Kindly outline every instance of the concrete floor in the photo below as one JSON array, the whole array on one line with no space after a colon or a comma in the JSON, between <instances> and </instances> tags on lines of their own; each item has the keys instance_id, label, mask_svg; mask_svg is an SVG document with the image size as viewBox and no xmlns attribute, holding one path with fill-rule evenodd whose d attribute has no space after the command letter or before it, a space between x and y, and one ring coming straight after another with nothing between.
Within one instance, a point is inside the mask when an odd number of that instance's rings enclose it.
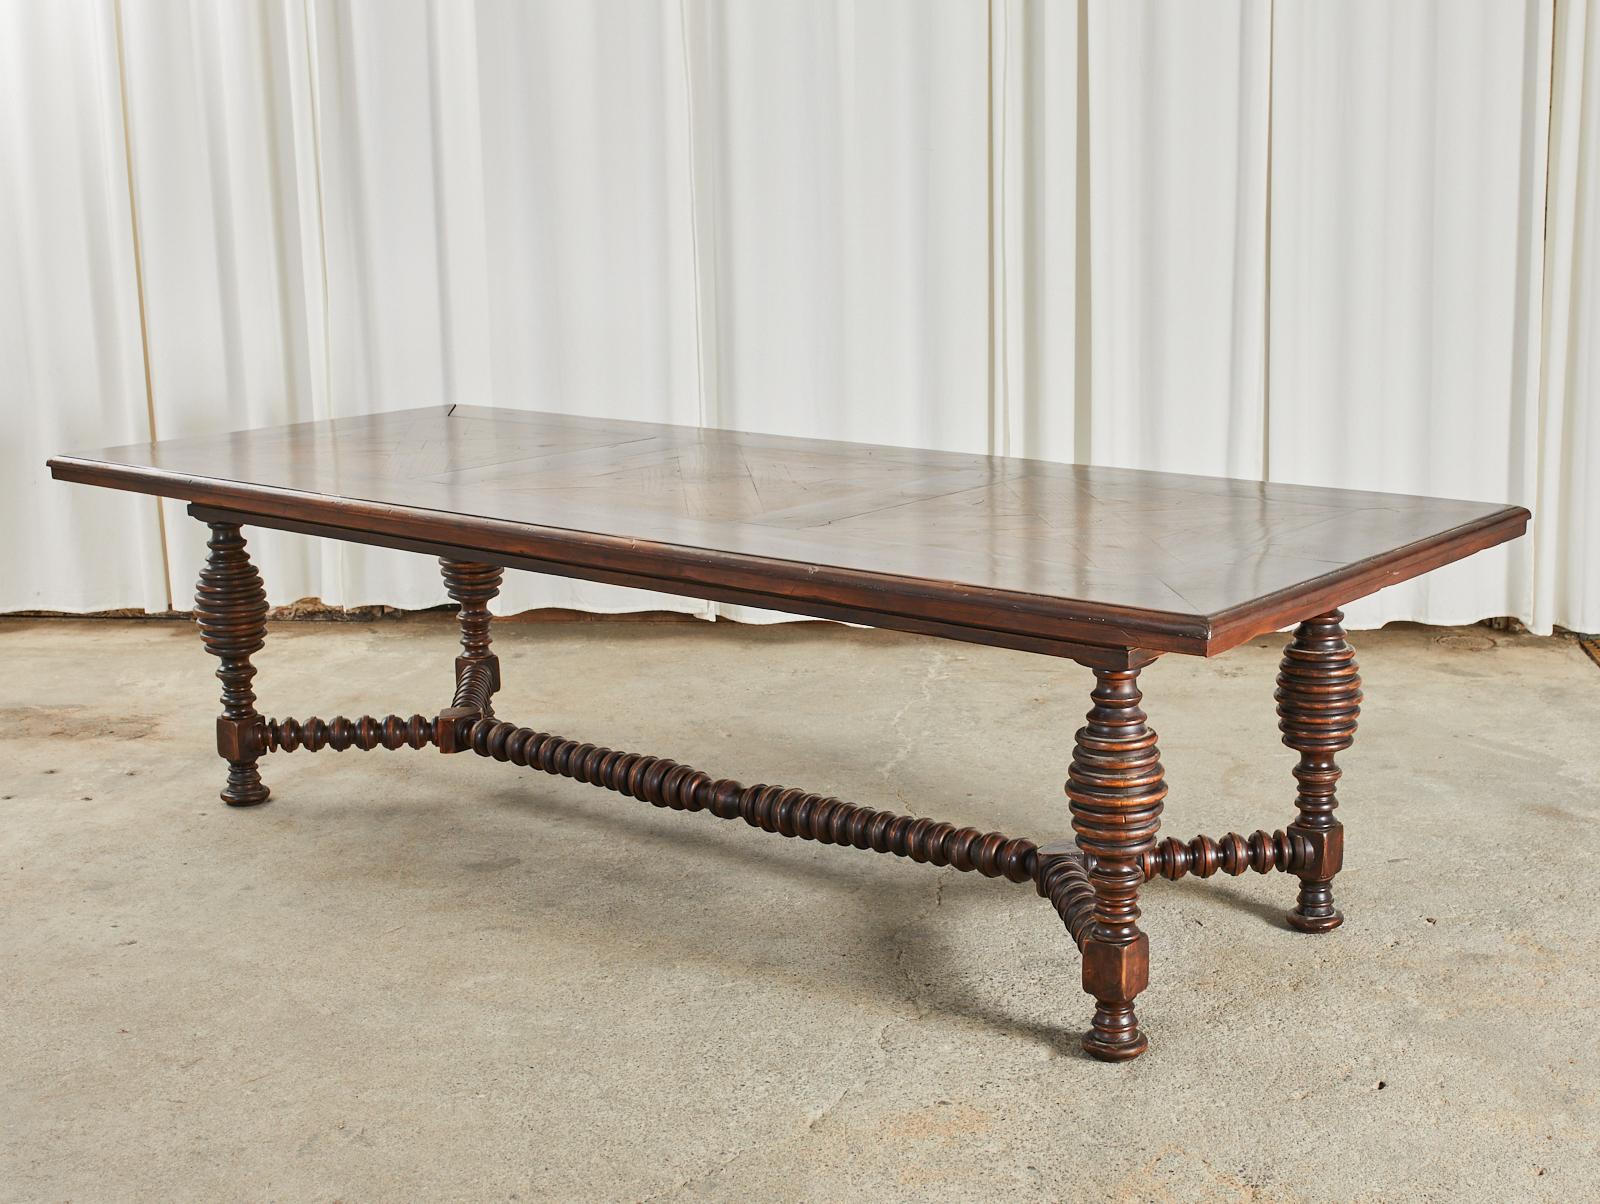
<instances>
[{"instance_id":1,"label":"concrete floor","mask_svg":"<svg viewBox=\"0 0 1600 1204\"><path fill-rule=\"evenodd\" d=\"M1600 672L1570 641L1407 627L1356 637L1368 698L1345 780L1350 862L1337 891L1349 922L1324 938L1296 935L1278 919L1293 889L1282 876L1154 884L1145 895L1155 977L1140 1003L1151 1051L1126 1067L1089 1062L1076 1048L1088 1011L1073 951L1051 910L1026 888L656 809L572 782L435 751L276 755L264 765L274 801L251 812L223 808L212 742L213 664L186 623L0 621L0 1198L8 1200L1273 1200L1594 1199L1600 1187ZM1050 659L843 628L565 623L502 625L503 715L565 734L668 756L747 781L781 781L1041 839L1070 831L1061 785L1088 672ZM1144 674L1171 784L1166 830L1182 836L1280 826L1291 816L1290 753L1278 744L1271 694L1280 638L1207 662L1169 657ZM433 710L447 685L454 631L432 616L384 623L275 625L256 682L269 714Z\"/></svg>"}]
</instances>

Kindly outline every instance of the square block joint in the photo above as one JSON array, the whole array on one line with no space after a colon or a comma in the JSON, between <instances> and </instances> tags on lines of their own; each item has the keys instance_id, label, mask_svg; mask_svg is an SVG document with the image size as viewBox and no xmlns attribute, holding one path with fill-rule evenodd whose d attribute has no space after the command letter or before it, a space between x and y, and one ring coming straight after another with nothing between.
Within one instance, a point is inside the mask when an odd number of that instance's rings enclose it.
<instances>
[{"instance_id":1,"label":"square block joint","mask_svg":"<svg viewBox=\"0 0 1600 1204\"><path fill-rule=\"evenodd\" d=\"M1298 876L1307 880L1325 882L1332 881L1341 870L1344 850L1344 826L1336 822L1330 829L1310 829L1293 822L1287 830L1291 835L1303 837L1310 845L1310 857L1306 864L1297 871Z\"/></svg>"},{"instance_id":2,"label":"square block joint","mask_svg":"<svg viewBox=\"0 0 1600 1204\"><path fill-rule=\"evenodd\" d=\"M1149 985L1149 951L1148 936L1141 931L1133 941L1125 944L1115 944L1099 940L1091 933L1083 947L1083 990L1097 999L1116 1001L1131 1001Z\"/></svg>"},{"instance_id":3,"label":"square block joint","mask_svg":"<svg viewBox=\"0 0 1600 1204\"><path fill-rule=\"evenodd\" d=\"M231 762L253 761L267 750L266 720L261 715L242 719L232 719L219 715L216 726L218 751L221 756Z\"/></svg>"}]
</instances>

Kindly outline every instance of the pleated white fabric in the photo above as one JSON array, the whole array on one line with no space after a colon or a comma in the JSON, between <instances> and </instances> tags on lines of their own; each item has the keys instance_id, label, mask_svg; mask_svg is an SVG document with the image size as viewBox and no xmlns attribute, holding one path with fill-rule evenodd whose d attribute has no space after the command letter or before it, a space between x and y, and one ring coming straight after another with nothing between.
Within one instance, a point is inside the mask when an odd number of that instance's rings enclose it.
<instances>
[{"instance_id":1,"label":"pleated white fabric","mask_svg":"<svg viewBox=\"0 0 1600 1204\"><path fill-rule=\"evenodd\" d=\"M94 610L129 607L162 610L169 604L155 501L51 483L43 461L63 447L147 440L149 435L115 25L111 10L84 6L15 4L4 8L0 40L0 431L0 609Z\"/></svg>"},{"instance_id":2,"label":"pleated white fabric","mask_svg":"<svg viewBox=\"0 0 1600 1204\"><path fill-rule=\"evenodd\" d=\"M1591 3L1562 3L1556 6L1543 294L1543 328L1536 460L1531 470L1537 489L1532 504L1542 519L1536 524L1532 549L1531 627L1543 631L1554 623L1592 632L1600 628L1600 14Z\"/></svg>"},{"instance_id":3,"label":"pleated white fabric","mask_svg":"<svg viewBox=\"0 0 1600 1204\"><path fill-rule=\"evenodd\" d=\"M593 5L521 3L116 0L98 6L0 5L0 350L7 425L0 531L0 609L187 606L204 534L179 506L49 483L41 463L54 450L453 401L1526 503L1537 511L1535 537L1355 605L1354 624L1514 615L1534 625L1600 629L1600 363L1593 336L1600 293L1600 25L1584 3L1213 1L1172 6L1018 0L852 3L625 0ZM433 566L420 558L263 532L254 540L273 599L428 606L443 599ZM603 586L514 574L499 606L771 615Z\"/></svg>"},{"instance_id":4,"label":"pleated white fabric","mask_svg":"<svg viewBox=\"0 0 1600 1204\"><path fill-rule=\"evenodd\" d=\"M1274 55L1270 398L1267 472L1273 480L1533 504L1537 475L1541 238L1549 91L1550 5L1473 0L1407 5L1358 0L1335 7L1310 2L1277 4ZM1380 593L1347 609L1357 626L1410 617L1441 623L1468 622L1493 611L1531 618L1531 541L1523 540ZM1540 522L1560 522L1540 506Z\"/></svg>"},{"instance_id":5,"label":"pleated white fabric","mask_svg":"<svg viewBox=\"0 0 1600 1204\"><path fill-rule=\"evenodd\" d=\"M676 8L432 4L223 6L138 0L126 6L134 173L144 247L156 422L163 437L440 403L496 404L690 423L700 421L685 62ZM415 556L261 531L253 540L274 603L314 595L331 604L437 605L443 598L435 566ZM546 605L609 611L663 607L711 613L704 602L514 573L498 605L511 611ZM182 598L204 555L203 531L176 506L167 509L174 596Z\"/></svg>"},{"instance_id":6,"label":"pleated white fabric","mask_svg":"<svg viewBox=\"0 0 1600 1204\"><path fill-rule=\"evenodd\" d=\"M1087 417L1087 462L1246 478L1262 475L1265 406L1269 7L1246 0L1189 5L1132 5L1100 0L1088 20L1090 395Z\"/></svg>"}]
</instances>

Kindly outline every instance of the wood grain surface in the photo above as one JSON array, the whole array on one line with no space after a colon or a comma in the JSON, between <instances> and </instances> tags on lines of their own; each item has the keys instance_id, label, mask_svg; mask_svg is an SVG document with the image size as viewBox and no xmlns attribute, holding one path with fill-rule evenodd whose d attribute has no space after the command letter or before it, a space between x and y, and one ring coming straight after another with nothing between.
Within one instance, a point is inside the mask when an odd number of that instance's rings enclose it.
<instances>
[{"instance_id":1,"label":"wood grain surface","mask_svg":"<svg viewBox=\"0 0 1600 1204\"><path fill-rule=\"evenodd\" d=\"M1165 650L1208 655L1522 534L1530 514L1513 506L806 439L454 405L62 455L49 462L56 478L185 499L220 518L523 568L1068 655L1103 647L1107 667L1143 663Z\"/></svg>"}]
</instances>

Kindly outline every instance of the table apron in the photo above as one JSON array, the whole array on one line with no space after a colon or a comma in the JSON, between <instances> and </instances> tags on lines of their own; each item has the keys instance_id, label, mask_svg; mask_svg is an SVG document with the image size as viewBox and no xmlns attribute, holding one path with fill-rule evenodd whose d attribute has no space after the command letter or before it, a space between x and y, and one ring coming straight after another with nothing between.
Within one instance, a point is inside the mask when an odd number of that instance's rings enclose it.
<instances>
[{"instance_id":1,"label":"table apron","mask_svg":"<svg viewBox=\"0 0 1600 1204\"><path fill-rule=\"evenodd\" d=\"M1089 667L1115 669L1139 668L1154 662L1162 652L1121 644L1098 644L994 626L958 624L907 612L908 600L883 592L880 605L846 604L712 582L665 577L589 564L534 557L452 543L337 526L276 515L192 503L187 513L205 523L234 523L418 553L447 559L477 561L526 571L624 586L759 608L1070 659Z\"/></svg>"}]
</instances>

